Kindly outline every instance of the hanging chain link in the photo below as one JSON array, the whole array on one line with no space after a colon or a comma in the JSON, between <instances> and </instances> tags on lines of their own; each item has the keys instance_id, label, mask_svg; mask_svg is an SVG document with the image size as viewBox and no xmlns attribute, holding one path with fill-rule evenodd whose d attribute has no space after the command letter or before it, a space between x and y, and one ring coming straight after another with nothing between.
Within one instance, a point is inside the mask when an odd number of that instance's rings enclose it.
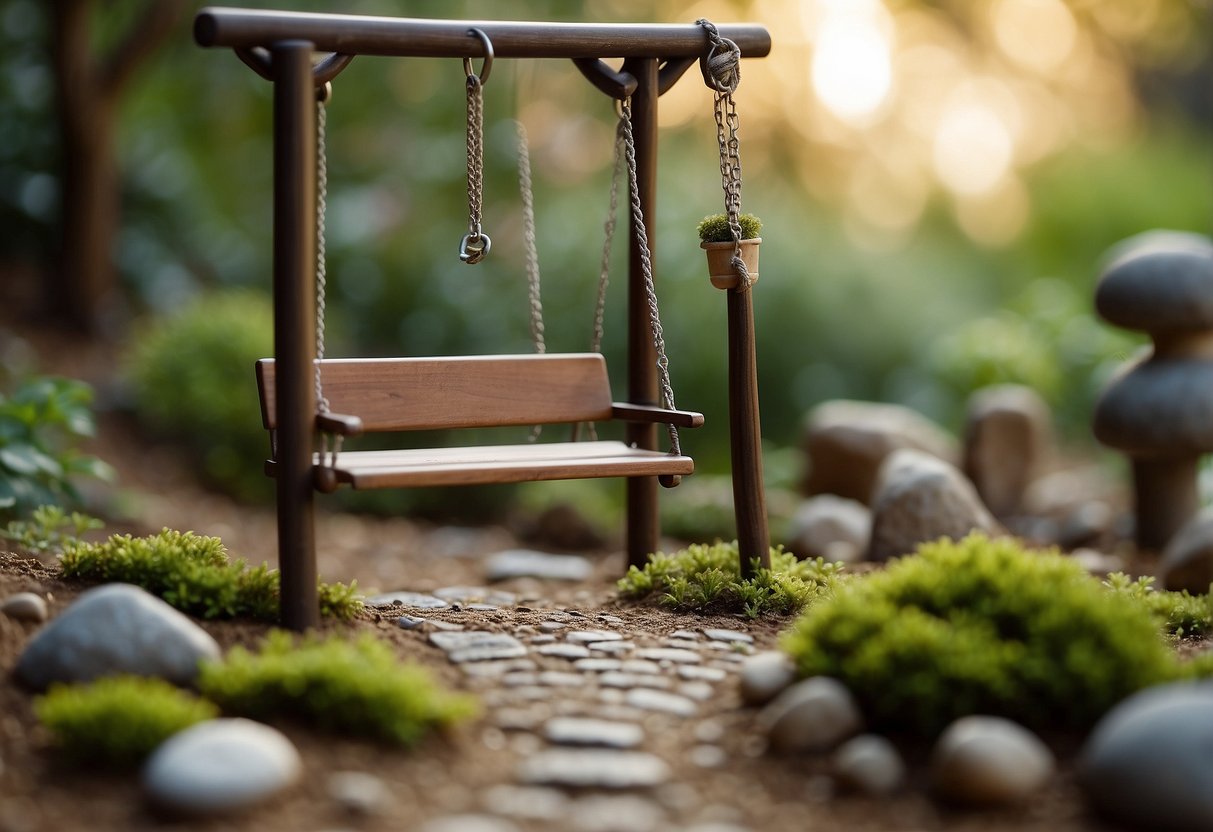
<instances>
[{"instance_id":1,"label":"hanging chain link","mask_svg":"<svg viewBox=\"0 0 1213 832\"><path fill-rule=\"evenodd\" d=\"M467 191L469 207L468 234L464 235L459 246L460 260L471 265L481 262L490 250L492 241L482 230L483 165L483 86L481 78L471 71L470 61L465 61L467 100Z\"/></svg>"},{"instance_id":2,"label":"hanging chain link","mask_svg":"<svg viewBox=\"0 0 1213 832\"><path fill-rule=\"evenodd\" d=\"M326 143L327 123L327 102L330 94L327 89L324 95L318 98L316 108L317 191L316 222L316 278L315 282L316 302L316 362L314 366L314 382L317 413L329 413L330 405L323 392L321 372L321 364L325 356L325 333L327 266L326 245L327 179L327 147Z\"/></svg>"},{"instance_id":3,"label":"hanging chain link","mask_svg":"<svg viewBox=\"0 0 1213 832\"><path fill-rule=\"evenodd\" d=\"M706 84L714 90L714 110L720 158L721 178L725 210L734 246L731 266L740 279L739 291L747 291L753 283L741 254L742 232L740 226L742 174L738 133L739 121L733 94L740 82L740 48L732 41L720 36L715 26L708 20L701 18L695 22L704 28L711 45L709 51L700 61Z\"/></svg>"},{"instance_id":4,"label":"hanging chain link","mask_svg":"<svg viewBox=\"0 0 1213 832\"><path fill-rule=\"evenodd\" d=\"M640 256L641 267L654 345L657 356L656 364L658 371L662 407L671 410L676 409L668 367L668 362L653 275L650 250L639 193L634 139L631 118L631 97L623 99L620 109L620 129L623 139L628 177L630 205ZM677 428L672 424L666 424L671 446L670 453L674 455L682 455Z\"/></svg>"}]
</instances>

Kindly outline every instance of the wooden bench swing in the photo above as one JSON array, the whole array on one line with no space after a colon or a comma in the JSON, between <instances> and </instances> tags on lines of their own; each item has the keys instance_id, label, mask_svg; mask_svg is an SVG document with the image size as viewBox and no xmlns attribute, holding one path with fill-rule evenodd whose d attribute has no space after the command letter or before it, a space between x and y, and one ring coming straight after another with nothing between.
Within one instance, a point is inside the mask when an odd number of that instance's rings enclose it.
<instances>
[{"instance_id":1,"label":"wooden bench swing","mask_svg":"<svg viewBox=\"0 0 1213 832\"><path fill-rule=\"evenodd\" d=\"M282 624L301 630L318 624L313 494L347 485L356 488L423 487L602 477L627 477L628 562L641 565L658 544L656 484L674 485L695 466L678 448L676 428L702 425L701 414L673 409L652 286L651 250L642 219L654 222L657 101L705 51L704 30L697 26L440 21L206 8L195 18L195 38L200 45L233 48L241 59L274 84L274 358L259 361L256 368L265 425L271 432L272 456L266 469L277 481ZM371 359L324 359L322 316L317 320L317 283L323 288L323 256L317 257L318 235L317 99L355 55L463 58L469 77L469 196L473 216L460 256L471 263L488 253L471 188L471 58L485 57L485 78L494 50L498 57L570 58L596 87L621 102L630 115L633 211L630 224L628 312L628 402L613 402L605 362L599 353ZM366 432L472 428L612 421L626 422L625 439L382 451L340 451L343 439ZM756 25L720 26L719 36L732 40L747 57L767 54L770 34ZM748 364L746 445L758 457L757 404L751 341ZM730 294L730 337L733 332L734 300L753 326L748 291ZM672 452L656 451L656 425L671 426ZM622 70L608 68L603 57L624 58ZM765 509L758 536L765 554ZM730 342L730 390L735 380Z\"/></svg>"}]
</instances>

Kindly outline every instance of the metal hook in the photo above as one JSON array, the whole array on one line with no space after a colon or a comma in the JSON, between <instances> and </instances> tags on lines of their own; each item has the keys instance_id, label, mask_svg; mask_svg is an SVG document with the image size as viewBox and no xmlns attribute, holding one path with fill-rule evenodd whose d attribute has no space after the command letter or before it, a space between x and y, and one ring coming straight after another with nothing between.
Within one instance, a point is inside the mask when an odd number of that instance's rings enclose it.
<instances>
[{"instance_id":1,"label":"metal hook","mask_svg":"<svg viewBox=\"0 0 1213 832\"><path fill-rule=\"evenodd\" d=\"M493 64L494 52L491 40L485 32L478 28L472 28L468 30L468 35L479 38L484 50L484 58L479 75L474 75L471 58L463 58L463 65L465 73L469 78L476 77L481 85L487 82Z\"/></svg>"}]
</instances>

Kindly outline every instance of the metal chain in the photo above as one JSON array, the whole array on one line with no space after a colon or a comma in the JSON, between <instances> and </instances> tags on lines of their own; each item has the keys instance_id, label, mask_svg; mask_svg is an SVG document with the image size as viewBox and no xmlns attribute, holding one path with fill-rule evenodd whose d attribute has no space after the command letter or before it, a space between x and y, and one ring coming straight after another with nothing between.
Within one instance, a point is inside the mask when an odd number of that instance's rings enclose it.
<instances>
[{"instance_id":1,"label":"metal chain","mask_svg":"<svg viewBox=\"0 0 1213 832\"><path fill-rule=\"evenodd\" d=\"M528 138L525 126L521 121L516 121L518 145L518 164L519 182L522 207L525 265L527 275L531 333L535 352L541 354L546 353L545 330L541 297L541 285L536 238L532 180Z\"/></svg>"},{"instance_id":2,"label":"metal chain","mask_svg":"<svg viewBox=\"0 0 1213 832\"><path fill-rule=\"evenodd\" d=\"M469 207L469 231L461 240L459 248L460 259L465 263L474 264L481 262L491 249L491 240L482 230L483 166L483 87L480 77L468 71L466 82L467 98L467 191Z\"/></svg>"},{"instance_id":3,"label":"metal chain","mask_svg":"<svg viewBox=\"0 0 1213 832\"><path fill-rule=\"evenodd\" d=\"M738 133L739 121L733 94L740 82L740 50L734 42L720 36L718 30L710 21L702 18L696 21L705 31L711 44L710 49L701 61L705 81L714 91L714 110L720 158L721 178L725 210L734 246L731 266L740 279L738 291L750 290L752 281L741 255L742 232L740 226L742 174Z\"/></svg>"},{"instance_id":4,"label":"metal chain","mask_svg":"<svg viewBox=\"0 0 1213 832\"><path fill-rule=\"evenodd\" d=\"M671 410L676 409L668 367L668 362L652 270L650 250L639 193L634 140L631 119L631 97L623 99L620 109L620 128L623 138L628 177L631 214L639 248L641 268L649 313L649 317L657 359L656 364L658 370L662 407ZM681 455L678 431L674 424L666 424L671 446L670 454Z\"/></svg>"},{"instance_id":5,"label":"metal chain","mask_svg":"<svg viewBox=\"0 0 1213 832\"><path fill-rule=\"evenodd\" d=\"M316 111L317 186L316 211L316 251L317 255L315 288L316 296L316 362L314 366L314 382L317 413L329 413L330 405L323 392L321 372L321 363L325 356L326 287L327 282L326 249L327 173L327 147L326 142L328 93L317 100Z\"/></svg>"}]
</instances>

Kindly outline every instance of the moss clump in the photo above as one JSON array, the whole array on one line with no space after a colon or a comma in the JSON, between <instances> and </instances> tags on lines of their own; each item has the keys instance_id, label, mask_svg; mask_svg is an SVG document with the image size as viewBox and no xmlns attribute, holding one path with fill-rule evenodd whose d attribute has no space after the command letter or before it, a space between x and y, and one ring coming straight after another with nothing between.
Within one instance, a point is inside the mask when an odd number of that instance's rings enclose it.
<instances>
[{"instance_id":1,"label":"moss clump","mask_svg":"<svg viewBox=\"0 0 1213 832\"><path fill-rule=\"evenodd\" d=\"M655 597L664 605L677 609L704 612L741 612L751 619L765 614L785 614L799 611L821 596L828 595L843 567L820 559L799 561L780 547L771 548L771 569L757 569L751 578L741 579L738 543L734 543L696 544L673 554L655 553L642 570L632 566L616 586L624 597L639 599Z\"/></svg>"},{"instance_id":2,"label":"moss clump","mask_svg":"<svg viewBox=\"0 0 1213 832\"><path fill-rule=\"evenodd\" d=\"M135 584L160 597L179 610L206 618L247 617L268 621L277 620L279 613L279 573L265 565L250 567L242 560L231 561L219 538L165 529L153 536L136 538L126 535L115 535L100 544L77 542L68 545L61 557L61 570L65 577L107 582L118 581ZM352 619L363 608L354 585L320 583L319 588L322 615L343 620Z\"/></svg>"},{"instance_id":3,"label":"moss clump","mask_svg":"<svg viewBox=\"0 0 1213 832\"><path fill-rule=\"evenodd\" d=\"M202 700L162 680L130 676L118 676L102 679L87 685L54 685L46 695L35 699L34 709L38 718L50 732L56 744L68 758L81 763L130 767L138 764L168 737L194 724L217 716L219 710L212 703Z\"/></svg>"},{"instance_id":4,"label":"moss clump","mask_svg":"<svg viewBox=\"0 0 1213 832\"><path fill-rule=\"evenodd\" d=\"M1114 592L1132 599L1151 614L1162 631L1178 638L1207 635L1213 628L1213 599L1210 595L1192 596L1186 591L1161 591L1154 588L1154 577L1141 577L1135 580L1120 572L1108 575L1104 585Z\"/></svg>"},{"instance_id":5,"label":"moss clump","mask_svg":"<svg viewBox=\"0 0 1213 832\"><path fill-rule=\"evenodd\" d=\"M705 217L697 226L697 232L702 242L729 242L733 239L726 215L722 213ZM759 237L763 222L755 215L746 213L738 215L738 223L740 227L742 239L753 239Z\"/></svg>"},{"instance_id":6,"label":"moss clump","mask_svg":"<svg viewBox=\"0 0 1213 832\"><path fill-rule=\"evenodd\" d=\"M262 720L284 717L298 718L313 727L405 745L415 744L431 727L442 727L476 714L475 702L470 697L451 693L440 688L425 669L399 663L390 648L368 635L352 643L336 637L298 641L282 631L273 631L257 654L234 647L223 662L203 663L198 688L227 713Z\"/></svg>"},{"instance_id":7,"label":"moss clump","mask_svg":"<svg viewBox=\"0 0 1213 832\"><path fill-rule=\"evenodd\" d=\"M946 540L921 546L916 555L893 562L886 570L841 586L833 596L809 609L785 639L784 648L794 657L801 675L830 675L844 682L861 702L865 714L877 727L933 734L957 717L973 713L1002 715L1035 727L1086 728L1115 703L1138 689L1185 674L1167 646L1150 611L1124 593L1109 592L1071 560L1052 552L1027 552L1018 543L972 535L958 542Z\"/></svg>"}]
</instances>

